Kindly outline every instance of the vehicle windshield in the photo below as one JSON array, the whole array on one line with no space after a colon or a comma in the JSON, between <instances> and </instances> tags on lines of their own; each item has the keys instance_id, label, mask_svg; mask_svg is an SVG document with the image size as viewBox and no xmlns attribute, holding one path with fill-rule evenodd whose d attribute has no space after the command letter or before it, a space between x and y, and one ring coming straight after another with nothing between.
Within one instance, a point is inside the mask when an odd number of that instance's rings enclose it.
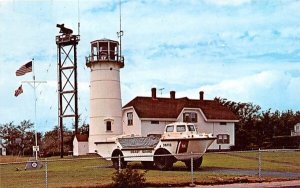
<instances>
[{"instance_id":1,"label":"vehicle windshield","mask_svg":"<svg viewBox=\"0 0 300 188\"><path fill-rule=\"evenodd\" d=\"M166 128L166 132L173 132L174 130L174 126L172 124L171 126L167 126Z\"/></svg>"},{"instance_id":2,"label":"vehicle windshield","mask_svg":"<svg viewBox=\"0 0 300 188\"><path fill-rule=\"evenodd\" d=\"M188 130L191 131L195 131L195 129L194 125L186 125L188 126Z\"/></svg>"},{"instance_id":3,"label":"vehicle windshield","mask_svg":"<svg viewBox=\"0 0 300 188\"><path fill-rule=\"evenodd\" d=\"M178 132L185 132L186 130L186 126L184 125L177 125L176 130Z\"/></svg>"}]
</instances>

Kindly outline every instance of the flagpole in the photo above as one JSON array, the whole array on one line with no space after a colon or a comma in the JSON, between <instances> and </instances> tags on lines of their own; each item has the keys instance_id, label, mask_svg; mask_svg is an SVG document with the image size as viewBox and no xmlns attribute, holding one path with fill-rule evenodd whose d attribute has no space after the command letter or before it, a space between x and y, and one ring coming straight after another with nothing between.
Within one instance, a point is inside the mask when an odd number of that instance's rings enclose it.
<instances>
[{"instance_id":1,"label":"flagpole","mask_svg":"<svg viewBox=\"0 0 300 188\"><path fill-rule=\"evenodd\" d=\"M32 68L33 80L31 81L22 81L22 83L28 83L34 90L34 124L35 140L35 146L33 146L33 151L35 155L35 160L37 160L38 156L38 149L39 151L37 136L37 103L36 88L42 83L46 83L46 81L36 81L35 74L34 58L32 58Z\"/></svg>"},{"instance_id":2,"label":"flagpole","mask_svg":"<svg viewBox=\"0 0 300 188\"><path fill-rule=\"evenodd\" d=\"M35 128L34 132L35 130L35 147L36 145L35 154L35 160L37 160L37 145L38 147L37 140L37 131L36 116L36 101L37 103L36 94L36 86L35 73L34 58L32 59L33 71L33 75L34 95L35 108L34 112L35 111L34 130Z\"/></svg>"}]
</instances>

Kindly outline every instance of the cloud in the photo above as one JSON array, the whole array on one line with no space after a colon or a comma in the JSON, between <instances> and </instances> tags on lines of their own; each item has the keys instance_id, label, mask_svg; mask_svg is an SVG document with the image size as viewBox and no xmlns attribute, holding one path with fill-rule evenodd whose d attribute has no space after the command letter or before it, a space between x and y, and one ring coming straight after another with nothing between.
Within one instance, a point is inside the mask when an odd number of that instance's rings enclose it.
<instances>
[{"instance_id":1,"label":"cloud","mask_svg":"<svg viewBox=\"0 0 300 188\"><path fill-rule=\"evenodd\" d=\"M264 71L253 75L240 78L237 80L225 80L213 85L206 85L201 87L200 89L205 91L210 97L217 96L223 98L227 98L234 101L239 102L252 102L256 104L261 105L265 110L269 108L276 109L299 109L300 103L300 99L295 94L299 85L297 81L299 81L300 77L293 77L288 73L281 71Z\"/></svg>"},{"instance_id":2,"label":"cloud","mask_svg":"<svg viewBox=\"0 0 300 188\"><path fill-rule=\"evenodd\" d=\"M238 6L249 3L252 1L250 0L205 0L205 2L220 6Z\"/></svg>"},{"instance_id":3,"label":"cloud","mask_svg":"<svg viewBox=\"0 0 300 188\"><path fill-rule=\"evenodd\" d=\"M300 27L298 19L300 15L300 1L251 1L245 0L237 1L233 0L213 1L171 1L159 0L149 1L137 0L135 1L122 1L122 27L124 34L122 39L123 55L125 55L125 66L121 71L122 100L124 105L136 96L150 96L150 87L165 88L162 92L162 96L169 96L169 90L175 90L177 96L198 98L199 89L204 89L206 98L218 96L238 101L242 100L256 103L266 108L270 107L281 110L290 109L299 109L299 100L296 95L299 84L299 77ZM90 52L90 41L103 38L118 40L116 33L119 29L119 16L118 1L104 0L100 1L79 1L79 13L77 1L70 1L47 0L42 2L30 1L0 1L0 67L0 105L1 123L26 119L32 119L33 103L32 90L29 85L24 85L25 92L15 99L13 92L21 82L32 78L31 74L21 77L15 77L15 70L31 58L35 58L36 74L37 79L48 82L38 87L38 113L39 129L46 130L57 123L57 47L55 41L55 37L58 33L57 23L64 23L76 33L78 21L80 21L80 40L77 51L78 55L79 111L88 122L89 106L89 84L90 70L85 65L85 58Z\"/></svg>"}]
</instances>

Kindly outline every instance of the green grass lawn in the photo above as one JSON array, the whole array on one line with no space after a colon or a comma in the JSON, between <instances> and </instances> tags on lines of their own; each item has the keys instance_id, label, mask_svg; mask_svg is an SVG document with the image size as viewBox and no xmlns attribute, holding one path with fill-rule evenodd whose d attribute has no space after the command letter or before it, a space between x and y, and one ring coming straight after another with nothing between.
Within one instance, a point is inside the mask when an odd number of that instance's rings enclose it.
<instances>
[{"instance_id":1,"label":"green grass lawn","mask_svg":"<svg viewBox=\"0 0 300 188\"><path fill-rule=\"evenodd\" d=\"M247 169L258 169L258 152L237 152L235 153L207 153L204 157L208 159L205 160L203 166L216 167L230 168ZM279 152L261 152L262 170L281 171L300 172L300 152L283 152L277 151Z\"/></svg>"},{"instance_id":2,"label":"green grass lawn","mask_svg":"<svg viewBox=\"0 0 300 188\"><path fill-rule=\"evenodd\" d=\"M109 185L112 181L112 175L115 170L110 167L111 161L106 161L97 157L88 157L90 159L65 157L64 159L73 159L71 160L61 160L57 157L47 158L48 187L93 187ZM199 184L205 184L225 182L230 182L234 180L241 181L247 181L244 179L257 179L257 177L249 177L233 175L218 174L205 170L211 168L224 168L247 169L258 169L257 153L252 152L246 153L235 153L231 154L211 153L205 154L201 168L194 173L194 181ZM25 165L24 161L28 160L28 158L0 157L0 163L21 161L17 164L0 165L0 187L45 187L45 166L39 170L24 170ZM262 153L262 170L287 171L296 172L300 172L300 165L292 165L300 163L300 152L270 152L268 153ZM147 170L145 177L148 183L163 185L169 184L188 185L191 181L191 173L187 170L182 162L176 162L172 171ZM139 163L129 163L129 165L144 171Z\"/></svg>"}]
</instances>

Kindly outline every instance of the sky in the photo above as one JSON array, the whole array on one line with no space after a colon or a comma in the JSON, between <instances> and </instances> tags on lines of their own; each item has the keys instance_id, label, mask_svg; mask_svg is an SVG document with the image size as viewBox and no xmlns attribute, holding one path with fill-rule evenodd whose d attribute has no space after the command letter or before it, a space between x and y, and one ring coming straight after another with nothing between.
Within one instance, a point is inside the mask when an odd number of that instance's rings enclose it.
<instances>
[{"instance_id":1,"label":"sky","mask_svg":"<svg viewBox=\"0 0 300 188\"><path fill-rule=\"evenodd\" d=\"M299 95L300 85L300 0L139 0L121 0L122 6L122 29L124 33L122 40L122 53L125 57L125 66L121 71L122 106L126 104L136 96L150 96L152 86L157 88L159 97L168 97L171 90L176 91L176 97L187 97L193 99L199 99L199 91L204 91L204 98L212 100L215 96L238 102L249 102L261 106L263 110L284 111L289 110L300 111L300 99ZM89 123L89 83L90 71L85 64L85 57L90 54L90 41L104 38L118 40L116 33L119 29L119 0L0 0L0 124L11 122L17 124L23 120L30 120L36 122L35 129L44 132L50 130L58 124L57 95L57 48L54 37L60 33L56 23L64 23L66 27L73 29L74 34L78 34L78 22L80 22L80 40L77 51L78 57L79 114L82 122ZM24 93L15 98L14 92L24 80L32 80L32 72L16 78L15 72L19 67L34 58L35 75L37 80L47 81L47 83L39 85L36 91L37 95L36 117L34 107L34 91L29 84L23 83ZM66 127L71 129L72 119L66 121Z\"/></svg>"}]
</instances>

